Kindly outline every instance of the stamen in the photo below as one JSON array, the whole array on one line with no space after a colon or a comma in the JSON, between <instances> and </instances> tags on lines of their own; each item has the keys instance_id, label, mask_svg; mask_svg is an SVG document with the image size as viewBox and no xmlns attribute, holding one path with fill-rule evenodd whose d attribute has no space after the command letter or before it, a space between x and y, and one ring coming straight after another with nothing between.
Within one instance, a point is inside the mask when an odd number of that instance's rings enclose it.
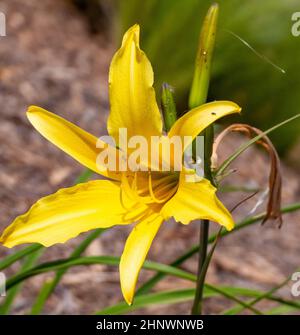
<instances>
[{"instance_id":1,"label":"stamen","mask_svg":"<svg viewBox=\"0 0 300 335\"><path fill-rule=\"evenodd\" d=\"M136 173L137 175L136 171L134 177L131 187L129 184L127 177L123 178L122 179L122 184L124 183L125 188L130 194L133 199L137 202L145 204L149 204L153 202L151 198L152 197L143 197L138 194L137 187L137 178Z\"/></svg>"},{"instance_id":2,"label":"stamen","mask_svg":"<svg viewBox=\"0 0 300 335\"><path fill-rule=\"evenodd\" d=\"M154 202L158 203L162 203L165 202L171 198L175 192L172 191L176 188L174 188L170 190L165 198L159 199L155 196L153 189L152 182L152 176L150 172L149 173L148 178L148 182L150 195L154 201Z\"/></svg>"},{"instance_id":3,"label":"stamen","mask_svg":"<svg viewBox=\"0 0 300 335\"><path fill-rule=\"evenodd\" d=\"M156 179L153 184L152 176L151 172L148 172L148 187L139 188L138 183L138 172L134 172L133 179L131 183L129 181L128 175L122 172L122 178L121 180L122 184L121 188L129 198L138 203L141 203L145 205L155 204L153 203L159 204L163 203L170 199L176 192L178 183L177 176L174 174L169 174L163 177ZM123 199L123 195L121 192L122 200L122 205L124 208L129 210L125 205ZM163 195L167 192L167 195L161 198L157 196L161 194ZM156 191L155 193L154 188ZM145 194L147 195L140 195ZM158 187L161 186L161 188Z\"/></svg>"}]
</instances>

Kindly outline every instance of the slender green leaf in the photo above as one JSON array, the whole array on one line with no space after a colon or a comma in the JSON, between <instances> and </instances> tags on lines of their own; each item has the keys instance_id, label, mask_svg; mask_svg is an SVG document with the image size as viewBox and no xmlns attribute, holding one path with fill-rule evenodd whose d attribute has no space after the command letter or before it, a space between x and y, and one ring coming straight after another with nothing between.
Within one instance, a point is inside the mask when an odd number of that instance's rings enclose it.
<instances>
[{"instance_id":1,"label":"slender green leaf","mask_svg":"<svg viewBox=\"0 0 300 335\"><path fill-rule=\"evenodd\" d=\"M252 306L264 299L268 299L271 296L277 291L283 287L291 280L291 276L288 276L285 280L268 291L258 295L254 300L247 302L247 306ZM300 304L292 302L290 302L281 298L277 298L273 297L272 300L294 307L298 307L300 310ZM223 314L230 315L236 314L242 311L243 307L238 306L234 306L234 307L230 309L223 312Z\"/></svg>"},{"instance_id":2,"label":"slender green leaf","mask_svg":"<svg viewBox=\"0 0 300 335\"><path fill-rule=\"evenodd\" d=\"M194 289L186 289L184 290L172 291L168 291L148 294L137 296L134 301L133 305L129 306L126 302L121 302L117 304L103 309L96 312L95 314L106 315L115 315L128 313L141 308L154 305L173 304L184 302L192 300L194 295L195 291Z\"/></svg>"},{"instance_id":3,"label":"slender green leaf","mask_svg":"<svg viewBox=\"0 0 300 335\"><path fill-rule=\"evenodd\" d=\"M112 256L93 256L89 257L84 257L72 259L71 258L42 264L37 266L36 267L10 278L7 283L7 290L13 289L13 288L24 280L42 273L48 272L50 271L65 270L73 266L99 264L103 264L115 266L119 266L119 258ZM159 263L149 261L145 261L143 268L150 270L157 271L191 281L196 281L196 276L190 273L180 269ZM238 303L245 308L249 309L256 314L259 314L259 312L246 303L235 297L237 291L233 290L233 294L228 288L218 288L212 285L206 285L205 288L211 292L213 292L218 295L222 295L225 297ZM47 295L52 285L50 281L45 284L50 286L47 291L46 285L42 292L47 298Z\"/></svg>"},{"instance_id":4,"label":"slender green leaf","mask_svg":"<svg viewBox=\"0 0 300 335\"><path fill-rule=\"evenodd\" d=\"M253 193L262 191L262 189L261 188L253 187L249 187L242 185L241 186L235 185L225 185L223 186L219 186L218 188L218 192L226 193L237 192Z\"/></svg>"},{"instance_id":5,"label":"slender green leaf","mask_svg":"<svg viewBox=\"0 0 300 335\"><path fill-rule=\"evenodd\" d=\"M67 269L74 266L86 265L99 264L103 264L115 266L118 266L120 258L112 256L91 256L89 257L71 258L45 263L41 264L27 271L24 271L8 279L6 287L8 290L26 279L46 272L55 271L63 269ZM146 269L161 272L181 278L189 280L195 280L195 276L192 274L183 270L167 265L162 264L150 261L146 261L143 267Z\"/></svg>"},{"instance_id":6,"label":"slender green leaf","mask_svg":"<svg viewBox=\"0 0 300 335\"><path fill-rule=\"evenodd\" d=\"M230 156L226 159L216 171L215 173L218 175L222 175L230 164L241 154L248 148L263 137L273 131L283 126L299 117L300 117L300 114L298 114L278 124L258 135L253 138L242 145Z\"/></svg>"},{"instance_id":7,"label":"slender green leaf","mask_svg":"<svg viewBox=\"0 0 300 335\"><path fill-rule=\"evenodd\" d=\"M0 271L8 267L12 264L23 258L28 255L43 248L43 246L39 244L33 244L29 246L15 252L7 256L3 259L0 262Z\"/></svg>"},{"instance_id":8,"label":"slender green leaf","mask_svg":"<svg viewBox=\"0 0 300 335\"><path fill-rule=\"evenodd\" d=\"M183 302L187 302L193 300L195 289L184 289L186 290L166 291L155 293L151 293L143 294L136 296L133 305L129 306L126 302L120 302L116 304L105 308L94 313L96 314L103 315L112 315L123 314L127 313L146 307L158 304L174 304ZM220 292L226 292L226 294L238 296L238 295L242 295L248 297L257 297L265 293L261 291L238 287L234 287L220 286L218 287L210 285L205 285L204 290L204 299L216 297L220 295ZM273 301L277 301L277 297L270 296L266 298ZM288 301L282 300L282 304L288 304Z\"/></svg>"},{"instance_id":9,"label":"slender green leaf","mask_svg":"<svg viewBox=\"0 0 300 335\"><path fill-rule=\"evenodd\" d=\"M86 169L75 179L74 184L75 185L79 183L82 183L87 181L94 173L93 171L89 169Z\"/></svg>"},{"instance_id":10,"label":"slender green leaf","mask_svg":"<svg viewBox=\"0 0 300 335\"><path fill-rule=\"evenodd\" d=\"M0 314L3 315L8 314L10 310L16 296L19 292L21 290L22 284L23 283L20 283L12 288L8 293L3 303L0 307ZM20 273L25 271L31 268L36 262L38 260L40 256L43 251L43 249L38 249L33 253L29 254L25 260L24 263L21 268Z\"/></svg>"},{"instance_id":11,"label":"slender green leaf","mask_svg":"<svg viewBox=\"0 0 300 335\"><path fill-rule=\"evenodd\" d=\"M265 217L266 213L264 212L245 219L238 223L233 230L229 232L224 229L221 234L222 237L236 232L248 226L258 223ZM164 278L165 274L163 273L158 273L151 278L141 286L138 290L136 294L143 294L150 291L160 280ZM185 253L179 257L169 265L173 266L178 266L198 252L199 248L199 245L194 245ZM295 203L286 206L281 209L283 214L296 211L300 209L300 203ZM210 236L208 243L212 243L217 235L214 234Z\"/></svg>"},{"instance_id":12,"label":"slender green leaf","mask_svg":"<svg viewBox=\"0 0 300 335\"><path fill-rule=\"evenodd\" d=\"M54 279L51 281L47 281L41 289L37 298L32 307L31 314L38 314L42 311L47 299L51 294L54 290L63 276L67 270L67 268L60 270L56 272ZM94 240L102 234L106 229L97 229L88 235L88 237L84 239L74 251L71 255L71 258L75 258L80 256Z\"/></svg>"},{"instance_id":13,"label":"slender green leaf","mask_svg":"<svg viewBox=\"0 0 300 335\"><path fill-rule=\"evenodd\" d=\"M296 311L297 309L297 308L290 306L282 305L280 305L268 310L265 314L270 315L275 315L290 314L291 311Z\"/></svg>"}]
</instances>

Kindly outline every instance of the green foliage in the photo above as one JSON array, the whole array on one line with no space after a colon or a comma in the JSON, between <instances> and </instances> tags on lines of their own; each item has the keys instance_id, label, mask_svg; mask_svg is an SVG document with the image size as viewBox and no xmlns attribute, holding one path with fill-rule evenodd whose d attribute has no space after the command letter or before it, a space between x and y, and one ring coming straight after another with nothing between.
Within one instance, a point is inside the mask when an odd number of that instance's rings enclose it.
<instances>
[{"instance_id":1,"label":"green foliage","mask_svg":"<svg viewBox=\"0 0 300 335\"><path fill-rule=\"evenodd\" d=\"M72 257L65 259L57 260L53 262L45 263L35 266L34 263L44 248L37 249L37 245L31 248L27 247L15 253L15 257L9 256L1 261L4 269L22 258L27 257L27 259L19 272L7 280L8 299L1 307L6 309L1 312L7 312L22 283L27 279L46 272L56 271L56 276L53 281L46 282L32 310L33 313L40 312L46 300L65 272L70 268L74 266L98 264L104 264L112 266L119 266L119 258L112 256ZM191 289L175 291L170 291L155 293L148 293L158 281L160 281L165 275L169 275L192 281L197 280L195 275L178 268L183 262L199 251L199 245L195 245L189 250L169 265L148 261L144 262L144 268L150 270L158 272L152 278L141 287L135 299L133 306L129 306L124 302L106 308L96 313L99 314L115 314L126 313L149 305L158 304L169 304L192 300L194 296L195 290ZM300 310L300 304L277 297L273 295L276 291L288 282L290 278L289 276L284 282L277 286L266 292L235 287L216 287L206 283L204 287L204 298L222 296L238 304L224 313L228 314L232 314L240 312L246 308L257 314L257 309L251 307L263 299L268 299L276 302L280 305L275 309L267 312L271 314L278 311L283 313L293 310ZM265 215L265 212L251 217L247 218L239 223L234 230L230 232L223 230L220 235L224 237L261 221ZM74 250L73 255L84 251L88 244L102 232L99 230L92 233ZM300 203L296 203L282 208L282 213L289 213L300 209ZM244 302L237 298L239 296L256 298L249 302ZM212 243L216 238L216 234L212 234L207 242Z\"/></svg>"},{"instance_id":2,"label":"green foliage","mask_svg":"<svg viewBox=\"0 0 300 335\"><path fill-rule=\"evenodd\" d=\"M22 283L20 283L10 290L9 291L4 302L0 307L0 313L1 315L9 313L15 298L21 289L22 287ZM24 260L20 270L20 273L26 271L32 267L41 255L43 253L43 249L42 248L40 249L35 251L29 254Z\"/></svg>"},{"instance_id":3,"label":"green foliage","mask_svg":"<svg viewBox=\"0 0 300 335\"><path fill-rule=\"evenodd\" d=\"M64 268L66 269L61 269L56 272L54 279L50 281L46 281L41 289L37 298L35 302L32 307L31 314L40 314L43 310L45 304L47 300L56 287L59 283L61 279L66 272L68 268ZM100 236L106 229L97 229L91 232L79 245L79 246L75 248L71 255L72 258L80 257L82 254L94 240ZM86 170L89 172L91 170Z\"/></svg>"},{"instance_id":4,"label":"green foliage","mask_svg":"<svg viewBox=\"0 0 300 335\"><path fill-rule=\"evenodd\" d=\"M230 0L220 2L219 30L217 36L209 99L226 99L235 101L243 107L242 121L257 127L265 129L299 112L300 106L300 78L299 74L300 66L300 38L294 37L291 33L292 22L291 17L293 13L299 9L298 0L254 0L248 1ZM176 99L181 107L187 105L188 92L192 78L200 28L206 12L212 1L206 0L146 0L142 2L135 0L119 1L118 2L120 22L119 36L132 24L137 23L141 24L141 43L143 48L147 53L154 67L156 86L158 91L164 81L176 88ZM300 121L296 120L270 136L281 154L286 153L288 147L295 142L299 134ZM250 44L259 54L263 55L285 70L286 75L257 55L230 32L239 36Z\"/></svg>"},{"instance_id":5,"label":"green foliage","mask_svg":"<svg viewBox=\"0 0 300 335\"><path fill-rule=\"evenodd\" d=\"M219 295L234 297L238 296L245 297L251 297L255 299L252 302L246 303L236 298L234 299L239 300L240 306L236 306L222 313L226 315L234 315L241 311L245 308L249 308L249 305L254 304L264 299L271 301L280 303L280 305L266 312L266 314L273 314L277 311L279 315L288 311L300 309L300 304L296 302L280 298L279 296L273 295L277 290L272 290L265 292L257 290L240 287L222 286L218 286L206 285L204 288L204 299L216 297L221 296ZM94 314L107 315L115 315L128 313L148 306L167 304L173 304L191 301L193 298L195 293L195 289L186 289L182 290L166 291L146 294L136 297L133 305L129 306L123 301L98 311Z\"/></svg>"},{"instance_id":6,"label":"green foliage","mask_svg":"<svg viewBox=\"0 0 300 335\"><path fill-rule=\"evenodd\" d=\"M264 135L276 129L278 136L277 146L283 151L293 142L298 132L300 113L281 123L275 121L295 114L299 97L296 92L297 78L295 71L300 61L291 56L295 41L288 29L293 6L296 0L291 0L284 2L266 0L262 4L256 0L241 4L238 0L229 0L221 4L221 11L219 36L217 40L216 61L213 67L213 80L209 98L230 99L249 107L244 117L254 125L265 128L270 124L278 123L263 133L248 141L224 161L217 173L223 173L227 168L240 154ZM141 2L136 0L119 1L122 27L122 32L137 21L142 24L142 42L153 63L155 71L158 76L156 83L159 90L163 81L167 81L177 89L176 96L182 106L186 105L189 85L193 76L194 58L198 42L198 35L204 14L211 2L207 0L145 0L141 11ZM206 243L212 245L199 276L178 268L182 263L199 251L200 245L193 246L169 265L148 261L143 264L144 269L154 271L154 275L138 289L133 306L128 306L124 301L100 310L95 314L114 314L127 313L150 305L179 303L192 300L195 294L195 289L157 292L150 292L159 281L168 275L194 282L199 278L204 298L223 296L235 304L221 314L237 314L247 309L255 314L262 314L255 304L265 299L276 302L278 306L263 312L268 314L281 313L300 310L300 304L274 295L278 290L289 282L290 276L277 286L266 292L237 287L218 287L205 283L205 274L219 237L224 237L259 222L265 217L266 212L243 219L232 232L223 230L208 237ZM35 244L6 257L0 263L0 270L8 267L19 260L23 261L20 270L7 281L8 296L0 308L0 314L9 313L15 297L27 279L48 272L55 272L53 279L45 282L31 310L32 315L41 313L47 300L69 268L76 266L88 266L94 264L105 264L111 266L119 266L120 258L112 256L101 256L83 257L84 250L105 230L98 229L88 235L71 254L69 258L36 265L44 248ZM168 129L176 119L176 108L171 90L165 85L162 102L167 121L166 125ZM196 84L196 99L191 99L199 103L197 95L202 87L201 101L205 99L208 88L210 65L202 79L200 72ZM282 213L292 212L300 209L300 203L295 203L283 208ZM281 71L261 54L266 55L275 62L281 62L281 66L288 71L284 76ZM75 183L87 181L93 172L86 169ZM239 36L250 43L255 49L246 46ZM281 20L274 20L274 12L281 16ZM178 39L182 47L178 49ZM247 302L246 297L254 298Z\"/></svg>"}]
</instances>

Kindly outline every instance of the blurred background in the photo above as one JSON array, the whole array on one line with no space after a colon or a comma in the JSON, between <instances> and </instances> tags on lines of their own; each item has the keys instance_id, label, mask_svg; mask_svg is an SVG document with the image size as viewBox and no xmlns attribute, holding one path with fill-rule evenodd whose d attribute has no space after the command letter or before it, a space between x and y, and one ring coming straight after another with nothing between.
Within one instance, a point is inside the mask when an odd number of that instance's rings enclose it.
<instances>
[{"instance_id":1,"label":"blurred background","mask_svg":"<svg viewBox=\"0 0 300 335\"><path fill-rule=\"evenodd\" d=\"M141 24L141 46L146 52L154 68L157 99L160 99L161 82L167 82L175 88L176 101L182 113L186 110L189 87L192 76L200 26L211 1L205 0L111 0L1 0L0 11L6 15L6 37L0 37L0 196L1 230L39 198L62 187L70 186L82 169L78 164L47 142L30 126L25 116L26 108L32 104L41 106L64 117L96 135L104 134L109 107L107 81L109 64L125 30L134 23ZM220 99L232 100L243 106L243 116L236 121L249 123L264 130L300 112L300 38L292 35L292 13L300 11L299 0L254 0L246 2L227 0L220 3L220 17L209 100ZM232 235L219 244L208 275L208 282L266 289L278 283L299 266L299 212L284 217L284 225L280 231L272 223L262 227L258 225ZM68 272L46 305L46 314L89 313L116 302L121 298L117 269L104 266L77 267ZM273 133L271 137L283 159L282 168L284 177L283 204L299 201L300 189L299 177L300 155L299 121L295 121ZM163 227L150 252L150 258L168 263L197 241L198 227L195 223L185 227L171 223ZM256 148L252 148L234 163L237 172L226 182L231 185L266 189L269 167L268 158ZM120 255L128 232L124 227L108 231L87 250L88 255L111 254ZM45 274L29 280L15 303L10 313L24 314L28 311L41 285L52 274ZM82 236L65 244L48 249L42 260L51 260L68 256ZM145 313L189 313L190 303L173 306L154 307L141 312ZM177 279L166 279L157 286L157 290L190 287L190 283ZM235 136L226 140L222 147L222 159L244 141L242 137ZM259 195L239 208L235 214L236 221L250 214L259 197ZM248 193L233 192L220 195L230 209ZM228 307L228 303L220 299L212 299L206 306L206 313L219 312ZM196 272L197 259L193 258L183 265L188 270ZM13 251L0 247L1 256ZM291 299L288 287L281 293ZM143 271L141 281L150 276ZM17 270L17 263L7 275ZM250 44L250 49L242 40Z\"/></svg>"}]
</instances>

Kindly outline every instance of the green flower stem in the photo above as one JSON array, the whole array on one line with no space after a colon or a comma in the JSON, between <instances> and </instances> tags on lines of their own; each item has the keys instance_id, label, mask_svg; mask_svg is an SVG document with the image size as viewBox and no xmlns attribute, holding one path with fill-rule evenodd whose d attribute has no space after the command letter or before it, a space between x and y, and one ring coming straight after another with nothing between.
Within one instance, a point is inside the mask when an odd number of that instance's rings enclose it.
<instances>
[{"instance_id":1,"label":"green flower stem","mask_svg":"<svg viewBox=\"0 0 300 335\"><path fill-rule=\"evenodd\" d=\"M210 79L210 75L217 27L218 15L218 5L214 4L209 9L206 15L201 31L197 55L195 63L195 69L189 100L189 107L194 108L205 103L207 99ZM198 315L202 313L203 289L206 272L204 265L206 259L209 233L209 220L200 220L200 241L199 256L197 280L196 290L191 314ZM213 125L206 129L202 135L204 136L204 176L214 185L211 167L211 160L214 132Z\"/></svg>"},{"instance_id":2,"label":"green flower stem","mask_svg":"<svg viewBox=\"0 0 300 335\"><path fill-rule=\"evenodd\" d=\"M199 255L198 266L197 279L194 300L191 313L194 315L200 315L202 310L203 291L204 287L204 281L202 276L201 276L207 255L207 251L209 231L209 221L207 220L201 220L200 225Z\"/></svg>"},{"instance_id":3,"label":"green flower stem","mask_svg":"<svg viewBox=\"0 0 300 335\"><path fill-rule=\"evenodd\" d=\"M197 278L197 282L195 296L192 308L192 315L202 315L202 309L203 291L204 285L207 269L204 268L204 264L206 260L208 243L209 233L209 220L201 220L200 225L200 241L198 269ZM204 147L205 145L204 154L204 173L206 178L214 185L214 183L211 171L211 159L213 140L214 136L213 125L205 130L204 137Z\"/></svg>"}]
</instances>

